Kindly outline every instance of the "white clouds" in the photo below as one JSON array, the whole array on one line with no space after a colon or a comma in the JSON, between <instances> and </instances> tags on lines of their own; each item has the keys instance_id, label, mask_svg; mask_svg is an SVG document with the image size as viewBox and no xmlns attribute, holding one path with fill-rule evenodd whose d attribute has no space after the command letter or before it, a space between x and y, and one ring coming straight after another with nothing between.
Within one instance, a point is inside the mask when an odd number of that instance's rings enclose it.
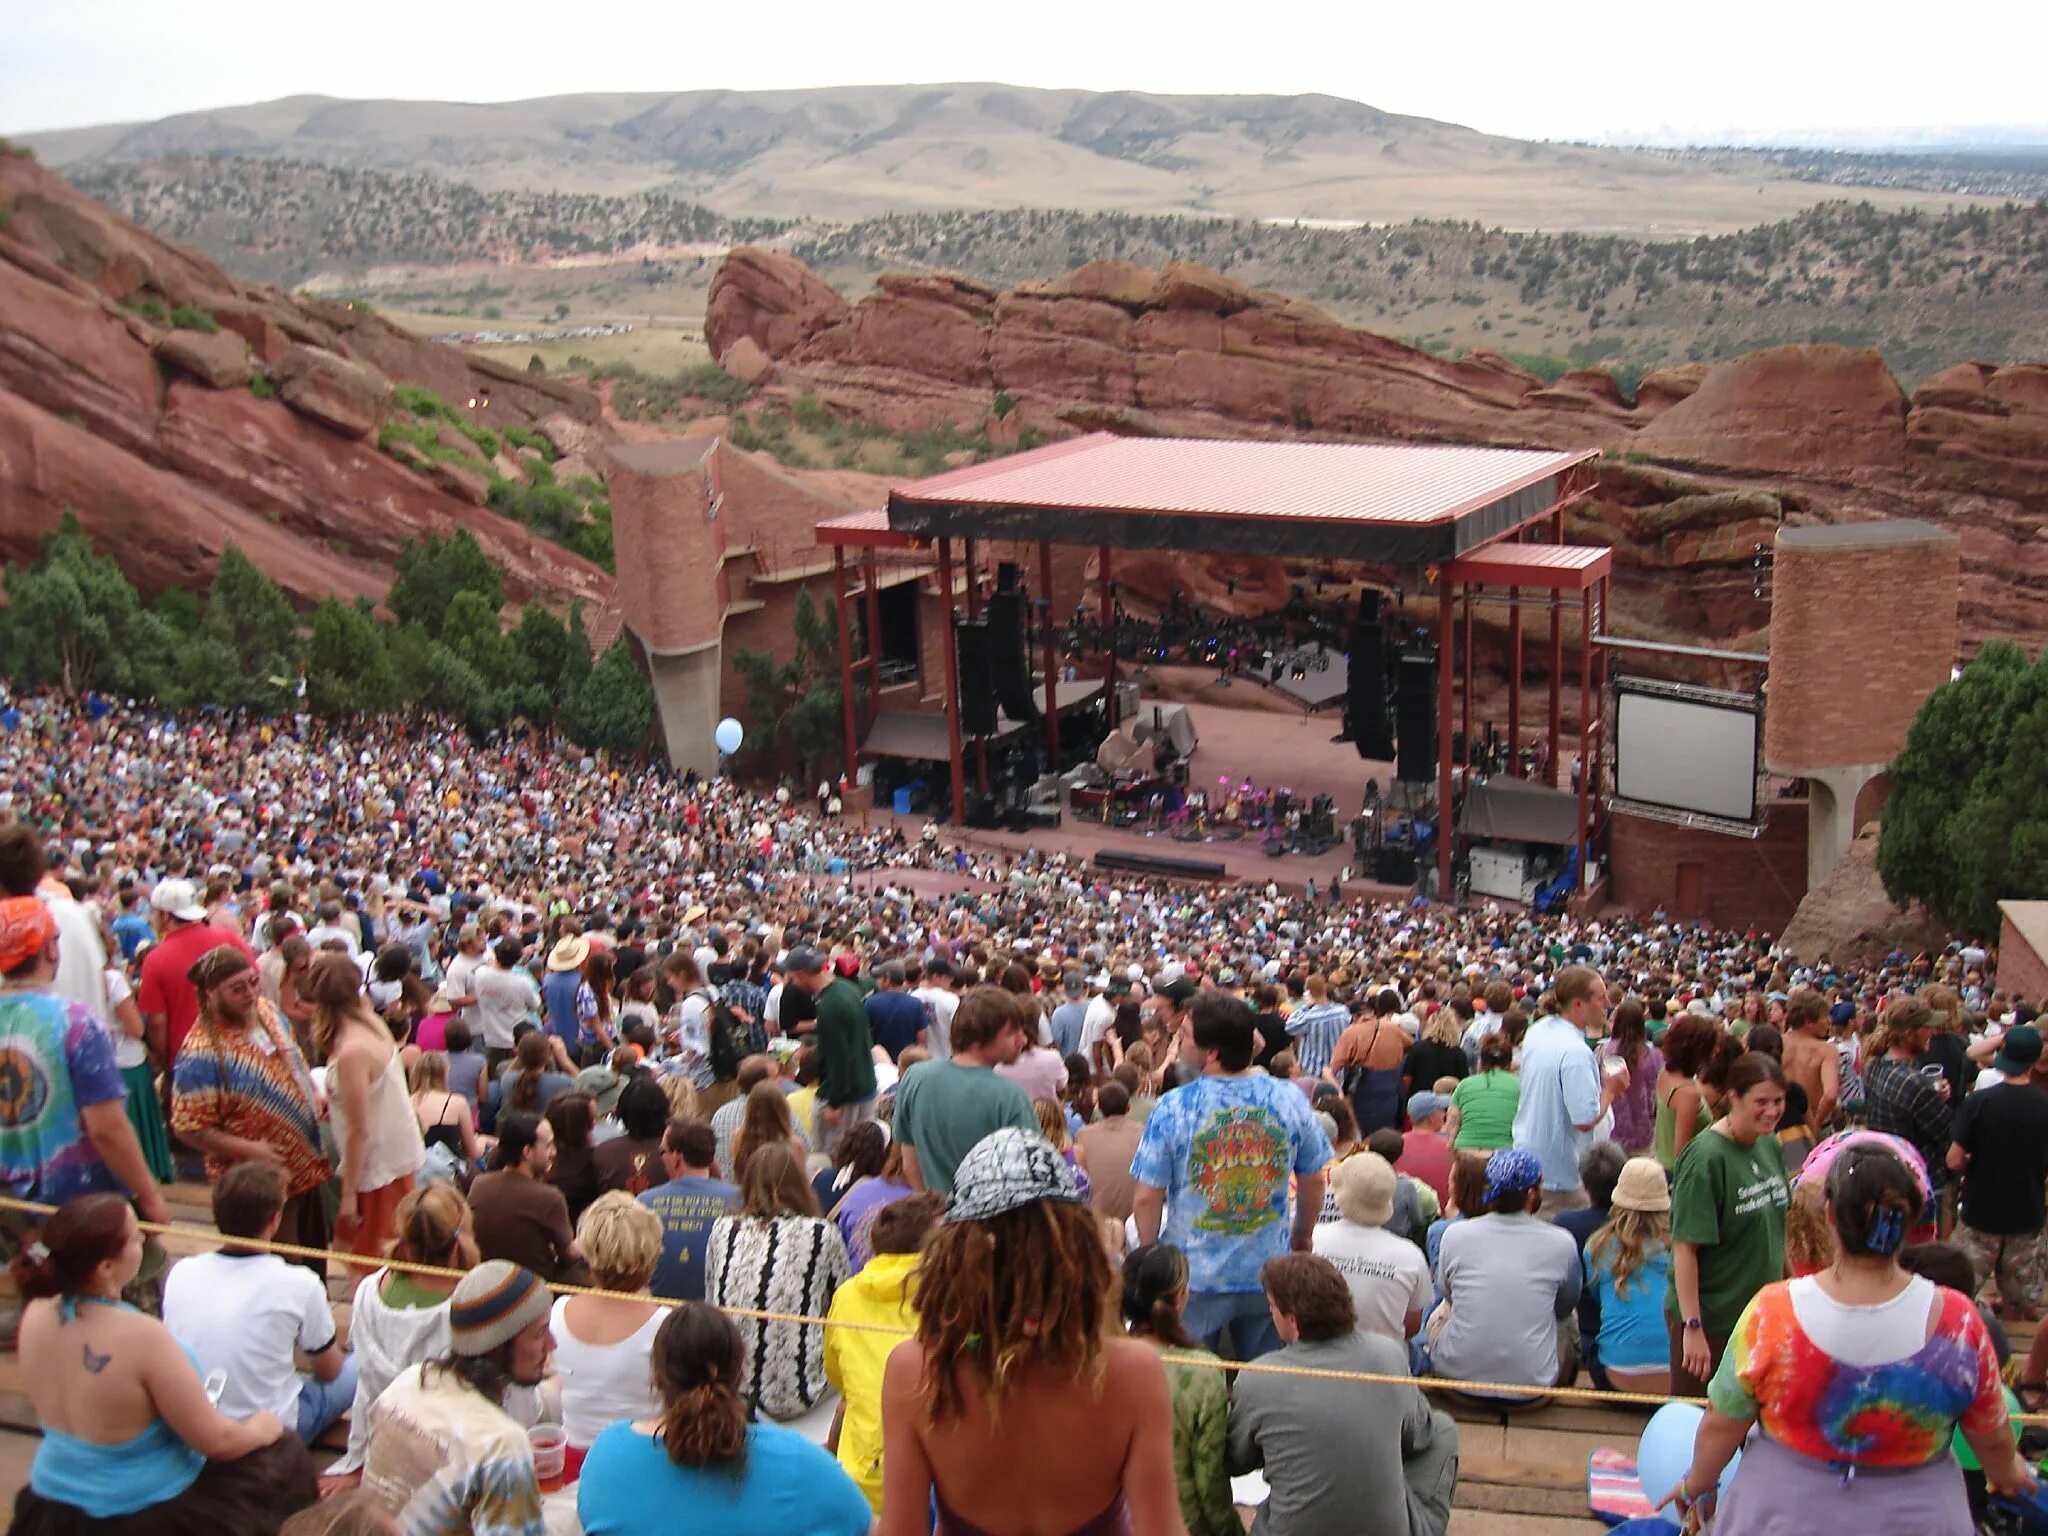
<instances>
[{"instance_id":1,"label":"white clouds","mask_svg":"<svg viewBox=\"0 0 2048 1536\"><path fill-rule=\"evenodd\" d=\"M1707 139L1728 128L1980 124L2041 119L2038 61L2048 49L2048 7L2035 0L1985 0L1958 26L1920 4L1873 0L1853 9L1821 0L1721 0L1710 7L1599 0L1548 6L1487 0L1437 5L1346 0L983 8L909 0L874 7L807 0L725 6L630 0L590 8L516 0L461 6L358 0L346 7L232 0L0 0L0 125L16 130L133 120L295 94L487 100L587 91L777 88L910 81L1000 80L1011 84L1173 92L1322 92L1519 136L1570 137L1671 126Z\"/></svg>"}]
</instances>

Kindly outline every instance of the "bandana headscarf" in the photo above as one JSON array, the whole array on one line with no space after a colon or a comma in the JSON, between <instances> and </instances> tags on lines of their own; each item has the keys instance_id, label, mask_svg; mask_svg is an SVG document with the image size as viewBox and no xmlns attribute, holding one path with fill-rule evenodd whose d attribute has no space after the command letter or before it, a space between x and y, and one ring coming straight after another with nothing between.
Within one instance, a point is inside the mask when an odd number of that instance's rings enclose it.
<instances>
[{"instance_id":1,"label":"bandana headscarf","mask_svg":"<svg viewBox=\"0 0 2048 1536\"><path fill-rule=\"evenodd\" d=\"M55 920L46 905L35 895L0 899L0 972L12 971L42 952L57 935Z\"/></svg>"},{"instance_id":2,"label":"bandana headscarf","mask_svg":"<svg viewBox=\"0 0 2048 1536\"><path fill-rule=\"evenodd\" d=\"M202 993L212 992L238 973L254 968L248 957L233 945L223 944L204 953L187 971L187 979Z\"/></svg>"},{"instance_id":3,"label":"bandana headscarf","mask_svg":"<svg viewBox=\"0 0 2048 1536\"><path fill-rule=\"evenodd\" d=\"M1486 1167L1486 1185L1484 1199L1489 1205L1503 1195L1524 1192L1536 1186L1541 1181L1542 1165L1536 1154L1523 1149L1510 1147L1495 1151L1489 1158Z\"/></svg>"}]
</instances>

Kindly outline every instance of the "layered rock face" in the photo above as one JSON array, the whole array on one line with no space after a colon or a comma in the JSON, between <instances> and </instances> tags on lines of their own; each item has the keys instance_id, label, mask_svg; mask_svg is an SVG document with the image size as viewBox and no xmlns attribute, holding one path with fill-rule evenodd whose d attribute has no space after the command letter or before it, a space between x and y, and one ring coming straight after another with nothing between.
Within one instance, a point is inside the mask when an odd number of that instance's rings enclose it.
<instances>
[{"instance_id":1,"label":"layered rock face","mask_svg":"<svg viewBox=\"0 0 2048 1536\"><path fill-rule=\"evenodd\" d=\"M608 593L611 579L596 567L482 507L476 486L446 487L405 469L375 446L397 383L418 384L453 402L477 401L476 420L495 428L552 418L586 432L598 411L585 392L516 372L407 335L362 308L299 300L242 282L194 254L143 234L25 158L0 158L0 559L24 559L67 509L145 592L207 583L222 546L234 541L302 604L333 594L382 600L395 556L406 537L469 528L503 570L510 598L554 603ZM260 395L250 387L259 371L269 383Z\"/></svg>"},{"instance_id":2,"label":"layered rock face","mask_svg":"<svg viewBox=\"0 0 2048 1536\"><path fill-rule=\"evenodd\" d=\"M1962 635L1966 653L1991 636L2048 631L2048 365L1961 365L1927 380L1909 400L1876 352L1826 345L1777 347L1723 363L1653 371L1629 400L1603 371L1572 372L1552 383L1484 351L1452 361L1337 322L1316 307L1182 263L1157 271L1117 261L1095 261L1060 279L1003 291L951 274L885 275L869 295L850 307L795 258L751 247L728 255L710 290L705 333L720 361L784 397L807 391L831 407L907 430L940 422L992 426L997 395L1009 397L1001 427L1249 437L1319 437L1605 449L1598 490L1572 517L1571 537L1616 548L1615 628L1655 638L1752 642L1769 619L1752 562L1782 523L1912 516L1954 529L1963 539ZM1285 592L1290 572L1233 570L1239 594ZM1168 564L1159 596L1190 583ZM1141 561L1120 574L1143 591L1148 571Z\"/></svg>"}]
</instances>

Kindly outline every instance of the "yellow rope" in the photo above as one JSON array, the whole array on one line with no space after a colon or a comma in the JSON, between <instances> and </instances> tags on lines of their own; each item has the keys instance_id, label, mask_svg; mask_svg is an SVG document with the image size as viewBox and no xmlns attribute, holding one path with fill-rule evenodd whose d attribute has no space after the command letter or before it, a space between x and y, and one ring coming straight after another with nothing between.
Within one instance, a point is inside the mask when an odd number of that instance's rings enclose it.
<instances>
[{"instance_id":1,"label":"yellow rope","mask_svg":"<svg viewBox=\"0 0 2048 1536\"><path fill-rule=\"evenodd\" d=\"M1428 1392L1447 1392L1471 1397L1502 1396L1526 1403L1536 1398L1658 1408L1672 1402L1707 1407L1706 1398L1624 1392L1562 1386L1538 1388L1525 1383L1503 1383L1327 1369L1284 1364L1226 1361L1177 1357L1174 1364L1270 1375L1416 1387ZM314 1259L360 1268L374 1261L375 1267L415 1275L459 1279L467 1270L392 1259L372 1261L368 1256L260 1239L227 1239L217 1232L139 1221L141 1231L288 1257ZM849 1329L910 1337L910 1330L894 1325L727 1306L718 1309L732 1317L762 1322ZM549 1282L553 1294L632 1301L672 1310L686 1304L675 1299ZM54 1206L0 1196L0 1210L18 1210L43 1215L54 1214ZM2012 1415L2013 1423L2048 1424L2048 1413Z\"/></svg>"}]
</instances>

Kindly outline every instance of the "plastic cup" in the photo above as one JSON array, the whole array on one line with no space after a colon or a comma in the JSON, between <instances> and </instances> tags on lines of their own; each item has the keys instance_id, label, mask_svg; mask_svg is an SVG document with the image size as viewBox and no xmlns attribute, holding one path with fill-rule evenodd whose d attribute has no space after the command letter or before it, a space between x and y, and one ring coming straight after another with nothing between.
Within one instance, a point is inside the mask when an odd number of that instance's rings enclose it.
<instances>
[{"instance_id":1,"label":"plastic cup","mask_svg":"<svg viewBox=\"0 0 2048 1536\"><path fill-rule=\"evenodd\" d=\"M1922 1076L1931 1082L1939 1082L1945 1078L1945 1071L1941 1065L1934 1063L1928 1063L1920 1066L1918 1070Z\"/></svg>"},{"instance_id":2,"label":"plastic cup","mask_svg":"<svg viewBox=\"0 0 2048 1536\"><path fill-rule=\"evenodd\" d=\"M1602 1070L1608 1077L1621 1077L1627 1075L1629 1071L1626 1061L1618 1057L1607 1057L1602 1059Z\"/></svg>"},{"instance_id":3,"label":"plastic cup","mask_svg":"<svg viewBox=\"0 0 2048 1536\"><path fill-rule=\"evenodd\" d=\"M534 1457L537 1485L543 1494L559 1490L564 1486L567 1442L565 1430L560 1425L542 1424L529 1428L528 1435Z\"/></svg>"}]
</instances>

